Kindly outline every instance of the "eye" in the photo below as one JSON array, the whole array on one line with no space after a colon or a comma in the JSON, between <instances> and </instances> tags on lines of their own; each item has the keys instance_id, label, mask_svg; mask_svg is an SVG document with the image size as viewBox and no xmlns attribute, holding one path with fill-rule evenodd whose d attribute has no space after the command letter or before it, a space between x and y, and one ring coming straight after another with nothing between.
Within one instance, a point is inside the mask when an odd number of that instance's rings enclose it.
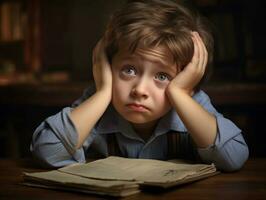
<instances>
[{"instance_id":1,"label":"eye","mask_svg":"<svg viewBox=\"0 0 266 200\"><path fill-rule=\"evenodd\" d=\"M159 73L155 76L155 80L156 79L162 82L166 81L170 81L171 79L171 78L168 74L164 73Z\"/></svg>"},{"instance_id":2,"label":"eye","mask_svg":"<svg viewBox=\"0 0 266 200\"><path fill-rule=\"evenodd\" d=\"M121 71L123 75L131 76L135 76L136 74L136 69L132 66L125 66L124 69L123 67Z\"/></svg>"}]
</instances>

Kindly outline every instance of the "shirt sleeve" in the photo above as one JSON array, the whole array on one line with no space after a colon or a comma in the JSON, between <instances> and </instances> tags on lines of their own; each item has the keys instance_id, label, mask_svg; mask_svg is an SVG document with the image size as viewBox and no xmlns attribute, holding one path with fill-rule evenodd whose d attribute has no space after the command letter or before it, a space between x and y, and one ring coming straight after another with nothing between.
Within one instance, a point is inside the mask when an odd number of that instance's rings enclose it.
<instances>
[{"instance_id":1,"label":"shirt sleeve","mask_svg":"<svg viewBox=\"0 0 266 200\"><path fill-rule=\"evenodd\" d=\"M222 114L218 113L211 103L209 97L205 93L201 91L196 98L201 105L209 112L213 114L216 118L217 122L217 133L216 138L214 144L206 148L198 148L198 152L202 160L207 163L214 163L218 169L225 171L234 171L240 169L248 158L249 152L248 147L242 135L242 131L231 121L223 116Z\"/></svg>"},{"instance_id":2,"label":"shirt sleeve","mask_svg":"<svg viewBox=\"0 0 266 200\"><path fill-rule=\"evenodd\" d=\"M54 167L60 167L74 163L79 162L85 162L85 152L88 147L92 142L95 137L95 133L94 129L93 129L84 146L77 150L75 148L77 141L77 132L74 125L71 120L69 115L73 108L71 107L67 107L58 113L54 115L49 117L40 124L37 128L33 134L32 141L30 149L33 154L42 164ZM90 89L85 91L82 97L75 102L72 106L74 107L78 105L86 99L91 93Z\"/></svg>"}]
</instances>

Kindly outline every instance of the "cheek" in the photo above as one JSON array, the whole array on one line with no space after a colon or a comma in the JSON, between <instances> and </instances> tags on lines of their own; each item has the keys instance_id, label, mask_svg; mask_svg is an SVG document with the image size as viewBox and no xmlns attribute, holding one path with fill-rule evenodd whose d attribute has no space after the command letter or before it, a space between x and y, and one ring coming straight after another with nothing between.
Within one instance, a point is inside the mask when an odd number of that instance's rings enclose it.
<instances>
[{"instance_id":1,"label":"cheek","mask_svg":"<svg viewBox=\"0 0 266 200\"><path fill-rule=\"evenodd\" d=\"M158 106L159 109L162 110L169 110L171 107L171 105L166 95L165 90L161 89L157 89L157 90L158 91L154 92L153 96L154 94L155 105Z\"/></svg>"},{"instance_id":2,"label":"cheek","mask_svg":"<svg viewBox=\"0 0 266 200\"><path fill-rule=\"evenodd\" d=\"M115 76L113 76L112 91L113 97L113 101L118 102L123 101L121 100L125 100L125 98L129 90L128 85L126 84L117 77Z\"/></svg>"}]
</instances>

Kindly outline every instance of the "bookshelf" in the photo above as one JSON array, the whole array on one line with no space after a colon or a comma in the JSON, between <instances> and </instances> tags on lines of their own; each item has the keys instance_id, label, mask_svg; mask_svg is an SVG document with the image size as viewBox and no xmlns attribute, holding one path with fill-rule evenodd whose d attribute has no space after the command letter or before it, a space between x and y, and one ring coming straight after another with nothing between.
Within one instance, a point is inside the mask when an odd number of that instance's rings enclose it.
<instances>
[{"instance_id":1,"label":"bookshelf","mask_svg":"<svg viewBox=\"0 0 266 200\"><path fill-rule=\"evenodd\" d=\"M14 4L19 5L22 15L19 17L23 22L21 26L23 36L19 41L12 39L6 39L0 40L0 77L4 75L24 74L21 79L31 82L42 81L42 79L48 80L51 74L53 81L69 81L69 79L83 81L92 80L91 65L92 61L91 57L93 48L103 33L106 22L113 10L122 5L127 0L119 0L107 1L103 0L93 1L75 0L77 1L67 0L55 0L51 1L39 0L3 0L0 4L4 8ZM6 56L3 53L16 44L16 49L12 49ZM13 53L17 53L20 57L8 57ZM1 21L5 21L5 17L0 16ZM10 24L6 22L2 24L6 28L6 24ZM4 32L0 29L1 34ZM9 66L12 62L12 67Z\"/></svg>"},{"instance_id":2,"label":"bookshelf","mask_svg":"<svg viewBox=\"0 0 266 200\"><path fill-rule=\"evenodd\" d=\"M215 41L214 64L214 68L213 81L228 81L232 82L236 81L241 82L256 82L265 83L266 79L266 54L262 47L266 45L266 40L265 38L266 30L263 24L266 17L264 10L266 5L266 1L256 0L251 2L246 0L192 0L190 2L191 6L197 8L200 12L202 14L209 19L213 32Z\"/></svg>"},{"instance_id":3,"label":"bookshelf","mask_svg":"<svg viewBox=\"0 0 266 200\"><path fill-rule=\"evenodd\" d=\"M40 46L41 42L40 37L39 11L40 5L39 7L40 0L4 0L0 2L0 72L0 84L7 84L10 82L17 80L30 80L30 76L31 77L40 70Z\"/></svg>"},{"instance_id":4,"label":"bookshelf","mask_svg":"<svg viewBox=\"0 0 266 200\"><path fill-rule=\"evenodd\" d=\"M24 52L23 48L25 39L26 15L25 6L25 2L19 1L1 1L0 6L0 73L4 75L9 75L13 73L17 70L18 66L23 68L24 62L24 58L23 54Z\"/></svg>"},{"instance_id":5,"label":"bookshelf","mask_svg":"<svg viewBox=\"0 0 266 200\"><path fill-rule=\"evenodd\" d=\"M44 0L2 0L0 4L0 76L14 74L23 72L28 74L24 79L31 80L36 79L41 80L44 73L60 71L58 81L71 79L84 81L92 80L91 65L91 58L92 50L97 41L103 33L105 25L110 13L128 0L99 1L63 0L46 1ZM264 1L255 0L251 2L236 0L193 0L187 1L183 1L209 19L215 39L214 68L211 82L258 82L265 83L266 77L266 54L262 47L266 45L266 40L264 36L266 34L265 27L262 25L266 15L263 9L266 6ZM66 73L72 74L69 77Z\"/></svg>"}]
</instances>

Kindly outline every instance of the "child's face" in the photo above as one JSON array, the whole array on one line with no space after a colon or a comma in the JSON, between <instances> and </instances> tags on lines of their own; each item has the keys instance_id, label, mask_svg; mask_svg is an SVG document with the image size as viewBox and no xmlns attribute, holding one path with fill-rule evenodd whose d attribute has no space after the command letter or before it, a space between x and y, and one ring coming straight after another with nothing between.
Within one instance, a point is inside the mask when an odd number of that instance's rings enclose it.
<instances>
[{"instance_id":1,"label":"child's face","mask_svg":"<svg viewBox=\"0 0 266 200\"><path fill-rule=\"evenodd\" d=\"M134 124L143 124L151 122L155 122L169 111L171 107L165 92L169 82L177 75L177 68L170 53L166 48L161 47L157 47L152 49L142 49L138 48L133 54L125 50L121 49L113 58L112 66L113 80L113 91L112 102L115 108L125 119Z\"/></svg>"}]
</instances>

